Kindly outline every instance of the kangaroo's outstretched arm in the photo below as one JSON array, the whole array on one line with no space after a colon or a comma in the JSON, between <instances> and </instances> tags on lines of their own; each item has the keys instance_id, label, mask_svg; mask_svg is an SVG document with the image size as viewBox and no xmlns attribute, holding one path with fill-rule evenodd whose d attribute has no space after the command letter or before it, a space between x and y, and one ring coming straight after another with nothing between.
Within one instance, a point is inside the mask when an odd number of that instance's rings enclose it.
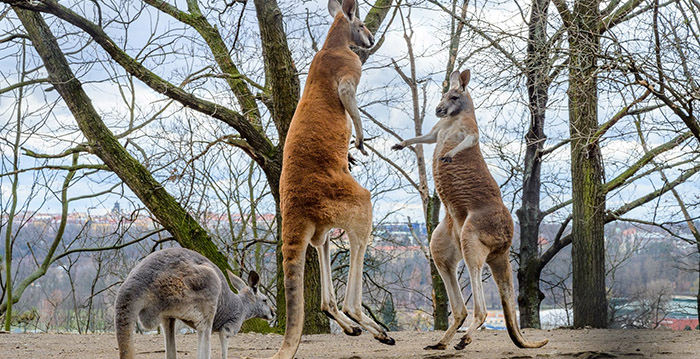
<instances>
[{"instance_id":1,"label":"kangaroo's outstretched arm","mask_svg":"<svg viewBox=\"0 0 700 359\"><path fill-rule=\"evenodd\" d=\"M367 154L363 144L364 139L362 125L357 105L356 94L356 83L350 78L347 77L340 80L338 87L338 95L346 111L352 120L355 130L355 147L365 155Z\"/></svg>"},{"instance_id":2,"label":"kangaroo's outstretched arm","mask_svg":"<svg viewBox=\"0 0 700 359\"><path fill-rule=\"evenodd\" d=\"M436 143L439 131L439 126L437 125L432 128L430 132L422 136L415 137L413 138L407 139L391 147L394 150L401 150L407 146L419 143L426 144Z\"/></svg>"},{"instance_id":3,"label":"kangaroo's outstretched arm","mask_svg":"<svg viewBox=\"0 0 700 359\"><path fill-rule=\"evenodd\" d=\"M441 161L446 162L452 162L452 158L458 153L473 146L478 143L479 136L475 133L476 134L470 134L466 135L464 139L456 146L445 154L445 156L440 158Z\"/></svg>"}]
</instances>

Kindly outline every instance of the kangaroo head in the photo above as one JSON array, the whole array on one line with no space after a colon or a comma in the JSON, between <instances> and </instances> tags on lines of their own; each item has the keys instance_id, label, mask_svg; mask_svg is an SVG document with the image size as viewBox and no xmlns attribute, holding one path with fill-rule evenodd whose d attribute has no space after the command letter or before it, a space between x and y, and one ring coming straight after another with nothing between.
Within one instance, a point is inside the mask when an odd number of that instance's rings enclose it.
<instances>
[{"instance_id":1,"label":"kangaroo head","mask_svg":"<svg viewBox=\"0 0 700 359\"><path fill-rule=\"evenodd\" d=\"M260 278L257 272L253 271L249 272L247 283L230 271L227 271L232 284L237 290L239 294L249 306L250 310L250 319L255 317L265 319L269 321L274 319L275 313L271 302L268 297L258 289Z\"/></svg>"},{"instance_id":2,"label":"kangaroo head","mask_svg":"<svg viewBox=\"0 0 700 359\"><path fill-rule=\"evenodd\" d=\"M350 38L350 43L355 46L365 48L371 47L374 43L374 38L370 31L365 26L362 20L356 16L357 3L356 0L342 0L342 6L338 1L340 0L329 0L328 9L331 16L335 17L341 12L345 18L349 22Z\"/></svg>"},{"instance_id":3,"label":"kangaroo head","mask_svg":"<svg viewBox=\"0 0 700 359\"><path fill-rule=\"evenodd\" d=\"M450 76L450 88L443 96L440 102L436 108L436 116L441 118L449 116L454 116L464 111L474 112L473 103L467 88L470 78L470 70L466 70L462 72L454 71Z\"/></svg>"}]
</instances>

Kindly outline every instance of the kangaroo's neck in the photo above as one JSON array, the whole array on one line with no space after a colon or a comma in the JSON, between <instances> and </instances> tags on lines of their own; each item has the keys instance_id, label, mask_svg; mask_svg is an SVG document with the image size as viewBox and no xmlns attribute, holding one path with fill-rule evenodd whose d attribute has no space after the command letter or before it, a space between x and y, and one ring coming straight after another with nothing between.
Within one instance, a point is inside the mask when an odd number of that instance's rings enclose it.
<instances>
[{"instance_id":1,"label":"kangaroo's neck","mask_svg":"<svg viewBox=\"0 0 700 359\"><path fill-rule=\"evenodd\" d=\"M221 297L221 299L218 304L217 314L215 315L213 329L217 332L225 323L233 323L236 333L239 329L244 321L250 318L251 306L243 295L234 293L230 290Z\"/></svg>"},{"instance_id":2,"label":"kangaroo's neck","mask_svg":"<svg viewBox=\"0 0 700 359\"><path fill-rule=\"evenodd\" d=\"M350 44L350 26L349 22L341 12L340 14L336 15L335 19L328 33L325 41L323 47L324 50L327 50L335 48L348 48Z\"/></svg>"}]
</instances>

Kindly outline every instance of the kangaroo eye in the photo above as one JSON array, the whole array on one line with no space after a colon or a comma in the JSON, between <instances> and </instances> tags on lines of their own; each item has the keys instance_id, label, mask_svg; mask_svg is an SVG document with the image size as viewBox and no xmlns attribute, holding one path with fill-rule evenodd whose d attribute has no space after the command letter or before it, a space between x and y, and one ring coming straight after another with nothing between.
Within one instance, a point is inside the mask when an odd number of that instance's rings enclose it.
<instances>
[{"instance_id":1,"label":"kangaroo eye","mask_svg":"<svg viewBox=\"0 0 700 359\"><path fill-rule=\"evenodd\" d=\"M449 99L453 100L457 100L460 98L458 96L454 96Z\"/></svg>"}]
</instances>

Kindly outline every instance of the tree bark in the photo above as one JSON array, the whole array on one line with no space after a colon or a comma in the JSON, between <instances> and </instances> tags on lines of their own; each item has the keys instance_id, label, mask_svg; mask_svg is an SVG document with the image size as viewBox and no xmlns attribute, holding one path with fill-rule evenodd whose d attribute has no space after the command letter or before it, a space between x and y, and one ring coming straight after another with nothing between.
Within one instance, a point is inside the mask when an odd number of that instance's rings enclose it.
<instances>
[{"instance_id":1,"label":"tree bark","mask_svg":"<svg viewBox=\"0 0 700 359\"><path fill-rule=\"evenodd\" d=\"M429 262L432 285L434 330L446 330L449 324L449 304L444 282L437 269L431 255ZM426 220L427 234L429 239L433 232L439 223L439 219L441 202L436 192L428 198L428 202Z\"/></svg>"},{"instance_id":2,"label":"tree bark","mask_svg":"<svg viewBox=\"0 0 700 359\"><path fill-rule=\"evenodd\" d=\"M544 131L545 119L550 81L548 77L550 69L549 60L550 53L546 30L547 26L548 8L550 0L533 0L529 28L529 40L527 49L526 70L530 118L529 129L525 137L526 151L524 162L522 200L521 207L516 211L520 228L520 246L518 276L520 328L540 328L539 308L541 302L545 297L539 287L541 268L538 249L539 228L543 217L540 208L541 170L542 152L546 138Z\"/></svg>"},{"instance_id":3,"label":"tree bark","mask_svg":"<svg viewBox=\"0 0 700 359\"><path fill-rule=\"evenodd\" d=\"M127 55L104 32L102 28L54 1L35 3L12 0L5 0L19 10L48 12L78 27L88 34L126 71L138 78L154 90L176 100L185 106L218 119L234 128L244 139L231 144L240 148L256 161L265 174L277 206L278 240L281 229L281 219L279 215L279 179L281 172L284 140L299 97L299 79L286 39L281 12L276 1L255 1L262 41L266 78L263 101L269 108L279 136L279 143L275 146L262 130L254 97L242 80L236 77L238 70L227 55L228 51L217 29L211 26L202 15L195 1L187 1L189 14L161 1L148 1L152 6L191 26L201 34L210 48L221 71L234 76L226 80L243 108L243 114L199 98L164 80ZM186 212L114 138L91 106L83 109L82 105L91 103L80 87L80 82L74 79L64 58L58 68L65 67L69 71L62 74L68 81L59 91L76 118L81 129L90 142L91 148L137 195L166 229L171 232L182 246L200 251L220 266L228 266L204 230ZM308 318L320 318L320 293L318 261L313 251L308 251L305 282ZM377 0L374 7L367 14L367 27L375 33L388 13L393 0ZM316 319L317 329L306 328L312 332L329 332L328 320L325 324ZM278 288L278 307L282 319L285 300L282 288ZM63 58L56 43L55 48L44 52L50 56ZM278 252L278 279L282 277L281 256ZM79 94L70 100L61 91L70 94Z\"/></svg>"},{"instance_id":4,"label":"tree bark","mask_svg":"<svg viewBox=\"0 0 700 359\"><path fill-rule=\"evenodd\" d=\"M270 111L278 133L280 141L278 145L280 149L284 149L284 141L299 99L300 89L300 84L297 70L287 43L287 38L284 28L282 15L276 0L254 0L260 30L265 70L266 88L270 89L271 103Z\"/></svg>"},{"instance_id":5,"label":"tree bark","mask_svg":"<svg viewBox=\"0 0 700 359\"><path fill-rule=\"evenodd\" d=\"M82 85L72 72L54 36L39 13L14 7L14 9L28 34L37 52L44 62L50 81L59 93L75 118L80 129L87 139L90 152L96 155L115 173L122 179L159 221L163 227L171 233L181 246L200 252L223 270L230 268L225 256L219 251L206 232L164 188L151 176L150 172L127 152L105 125L93 106L90 99L82 89Z\"/></svg>"},{"instance_id":6,"label":"tree bark","mask_svg":"<svg viewBox=\"0 0 700 359\"><path fill-rule=\"evenodd\" d=\"M600 24L599 0L577 0L574 5L568 36L570 54L568 87L571 147L571 165L573 212L572 239L573 297L574 327L580 328L586 326L597 328L607 328L607 307L605 287L605 253L604 234L605 212L605 189L603 184L604 172L598 139L591 140L598 127L597 108L597 59L600 47L599 22Z\"/></svg>"}]
</instances>

